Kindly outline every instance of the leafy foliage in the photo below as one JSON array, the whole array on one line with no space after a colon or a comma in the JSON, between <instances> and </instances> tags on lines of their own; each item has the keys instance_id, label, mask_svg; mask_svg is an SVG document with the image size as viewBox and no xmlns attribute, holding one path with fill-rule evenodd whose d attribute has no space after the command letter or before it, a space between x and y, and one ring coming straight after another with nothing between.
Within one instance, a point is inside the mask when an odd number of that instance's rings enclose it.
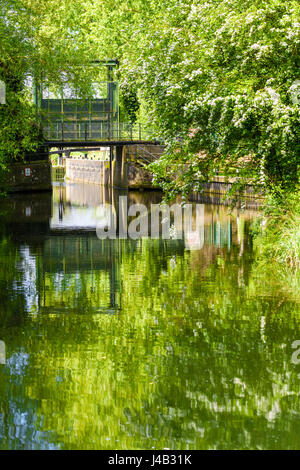
<instances>
[{"instance_id":1,"label":"leafy foliage","mask_svg":"<svg viewBox=\"0 0 300 470\"><path fill-rule=\"evenodd\" d=\"M123 61L123 74L136 74L151 111L151 117L164 138L170 143L164 158L152 167L156 181L173 195L178 192L189 193L197 181L209 180L217 169L227 176L238 173L240 177L264 185L279 184L288 189L294 188L297 178L297 167L299 152L299 106L291 101L290 90L299 73L299 6L297 2L272 0L271 2L207 1L160 2L160 9L146 18L142 28L136 25L133 42Z\"/></svg>"},{"instance_id":2,"label":"leafy foliage","mask_svg":"<svg viewBox=\"0 0 300 470\"><path fill-rule=\"evenodd\" d=\"M123 103L123 105L126 116L128 116L130 122L133 124L136 122L137 118L137 113L139 109L139 102L137 94L137 90L134 87L123 84L120 89L121 95L121 107Z\"/></svg>"},{"instance_id":3,"label":"leafy foliage","mask_svg":"<svg viewBox=\"0 0 300 470\"><path fill-rule=\"evenodd\" d=\"M271 260L280 264L286 264L295 270L299 270L300 266L300 193L298 189L294 194L288 195L283 191L276 188L268 197L265 203L264 212L265 217L261 223L259 229L256 234L255 243L261 260L265 262L269 266Z\"/></svg>"},{"instance_id":4,"label":"leafy foliage","mask_svg":"<svg viewBox=\"0 0 300 470\"><path fill-rule=\"evenodd\" d=\"M41 136L32 101L32 97L28 90L32 85L33 81L60 86L63 80L70 82L72 86L86 94L90 91L92 80L96 74L95 68L77 66L89 63L94 57L93 52L89 52L86 37L87 25L81 13L81 2L65 0L58 6L56 1L50 0L42 4L36 0L3 0L0 7L0 79L6 83L7 91L7 105L0 107L0 164L3 169L11 162L24 157L26 153L37 149L41 142Z\"/></svg>"},{"instance_id":5,"label":"leafy foliage","mask_svg":"<svg viewBox=\"0 0 300 470\"><path fill-rule=\"evenodd\" d=\"M138 0L134 1L120 0L117 5L111 0L98 0L85 2L65 0L59 4L53 0L41 4L35 0L6 0L1 7L0 30L2 63L12 68L14 77L23 78L30 75L50 83L60 83L62 69L67 80L84 93L88 93L92 79L97 77L92 68L76 66L87 64L94 59L117 58L120 63L119 74L125 112L133 123L137 119L138 102L147 110L148 118L168 144L166 153L152 168L154 179L172 197L178 193L188 194L198 183L211 178L218 171L227 176L239 175L241 184L248 182L265 187L278 184L286 190L293 190L296 184L299 149L299 106L291 100L291 90L299 76L299 25L300 7L296 0L245 0L207 0Z\"/></svg>"}]
</instances>

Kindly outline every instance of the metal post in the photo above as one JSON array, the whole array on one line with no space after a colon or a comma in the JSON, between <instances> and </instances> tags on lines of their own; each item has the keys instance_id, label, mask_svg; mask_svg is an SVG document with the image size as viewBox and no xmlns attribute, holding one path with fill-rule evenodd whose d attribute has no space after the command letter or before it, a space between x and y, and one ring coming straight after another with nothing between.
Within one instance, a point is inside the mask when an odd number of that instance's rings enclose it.
<instances>
[{"instance_id":1,"label":"metal post","mask_svg":"<svg viewBox=\"0 0 300 470\"><path fill-rule=\"evenodd\" d=\"M60 153L59 151L58 164L60 166L62 166L62 158L63 148L60 147L59 149Z\"/></svg>"},{"instance_id":2,"label":"metal post","mask_svg":"<svg viewBox=\"0 0 300 470\"><path fill-rule=\"evenodd\" d=\"M112 187L113 183L112 167L113 153L113 148L111 144L110 149L110 187Z\"/></svg>"}]
</instances>

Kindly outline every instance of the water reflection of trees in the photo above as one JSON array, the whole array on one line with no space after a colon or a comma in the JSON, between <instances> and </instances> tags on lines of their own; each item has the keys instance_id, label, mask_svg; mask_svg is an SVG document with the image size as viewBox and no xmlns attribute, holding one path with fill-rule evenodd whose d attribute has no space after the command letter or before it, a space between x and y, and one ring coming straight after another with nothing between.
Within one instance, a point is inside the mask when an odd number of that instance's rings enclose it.
<instances>
[{"instance_id":1,"label":"water reflection of trees","mask_svg":"<svg viewBox=\"0 0 300 470\"><path fill-rule=\"evenodd\" d=\"M257 269L247 220L238 238L238 228L233 218L231 245L206 242L202 251L185 251L183 242L170 240L102 241L102 248L92 246L85 236L75 237L67 249L62 246L65 237L45 238L42 244L32 246L31 255L35 254L38 273L36 281L40 298L37 310L26 314L26 298L20 270L20 251L12 241L3 238L0 256L5 268L0 272L9 293L1 297L2 307L0 335L6 339L10 366L0 371L5 380L0 381L1 414L6 424L0 424L0 433L4 447L29 447L35 445L34 428L42 437L43 445L60 445L66 448L214 448L299 448L299 381L295 365L291 364L291 342L299 337L299 306L292 296L283 297L276 282L270 282L268 271ZM116 267L115 287L118 293L120 310L117 315L102 315L92 309L103 299L103 306L110 306L110 274L112 258ZM29 413L30 418L19 422L19 413ZM17 426L22 436L23 441L17 438ZM8 433L14 437L6 441ZM13 334L8 333L13 325Z\"/></svg>"}]
</instances>

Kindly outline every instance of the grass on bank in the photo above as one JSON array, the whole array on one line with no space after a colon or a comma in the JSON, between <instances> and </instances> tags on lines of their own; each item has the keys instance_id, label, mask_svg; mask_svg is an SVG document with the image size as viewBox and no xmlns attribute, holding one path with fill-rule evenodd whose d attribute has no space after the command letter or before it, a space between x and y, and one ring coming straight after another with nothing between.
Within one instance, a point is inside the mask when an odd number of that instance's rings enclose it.
<instances>
[{"instance_id":1,"label":"grass on bank","mask_svg":"<svg viewBox=\"0 0 300 470\"><path fill-rule=\"evenodd\" d=\"M288 194L277 191L270 195L267 199L264 208L264 216L260 223L260 228L255 227L255 245L261 255L271 262L275 262L286 265L295 270L299 270L300 266L300 192L299 188L292 193Z\"/></svg>"}]
</instances>

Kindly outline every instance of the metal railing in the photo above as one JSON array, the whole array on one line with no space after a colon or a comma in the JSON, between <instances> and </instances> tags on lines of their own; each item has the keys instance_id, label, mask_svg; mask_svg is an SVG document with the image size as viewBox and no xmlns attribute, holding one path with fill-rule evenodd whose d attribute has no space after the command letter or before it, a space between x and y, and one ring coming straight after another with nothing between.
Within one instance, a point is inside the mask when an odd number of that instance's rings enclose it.
<instances>
[{"instance_id":1,"label":"metal railing","mask_svg":"<svg viewBox=\"0 0 300 470\"><path fill-rule=\"evenodd\" d=\"M158 140L153 130L149 128L145 127L140 124L123 123L115 124L111 124L107 121L95 120L90 121L67 121L45 122L43 125L43 134L45 139L51 141L134 141L156 141Z\"/></svg>"},{"instance_id":2,"label":"metal railing","mask_svg":"<svg viewBox=\"0 0 300 470\"><path fill-rule=\"evenodd\" d=\"M162 155L151 152L145 148L137 144L137 145L134 146L134 151L132 152L131 150L130 154L130 158L129 161L133 160L131 159L133 158L136 163L143 167L147 166L156 160L160 158L160 156Z\"/></svg>"}]
</instances>

